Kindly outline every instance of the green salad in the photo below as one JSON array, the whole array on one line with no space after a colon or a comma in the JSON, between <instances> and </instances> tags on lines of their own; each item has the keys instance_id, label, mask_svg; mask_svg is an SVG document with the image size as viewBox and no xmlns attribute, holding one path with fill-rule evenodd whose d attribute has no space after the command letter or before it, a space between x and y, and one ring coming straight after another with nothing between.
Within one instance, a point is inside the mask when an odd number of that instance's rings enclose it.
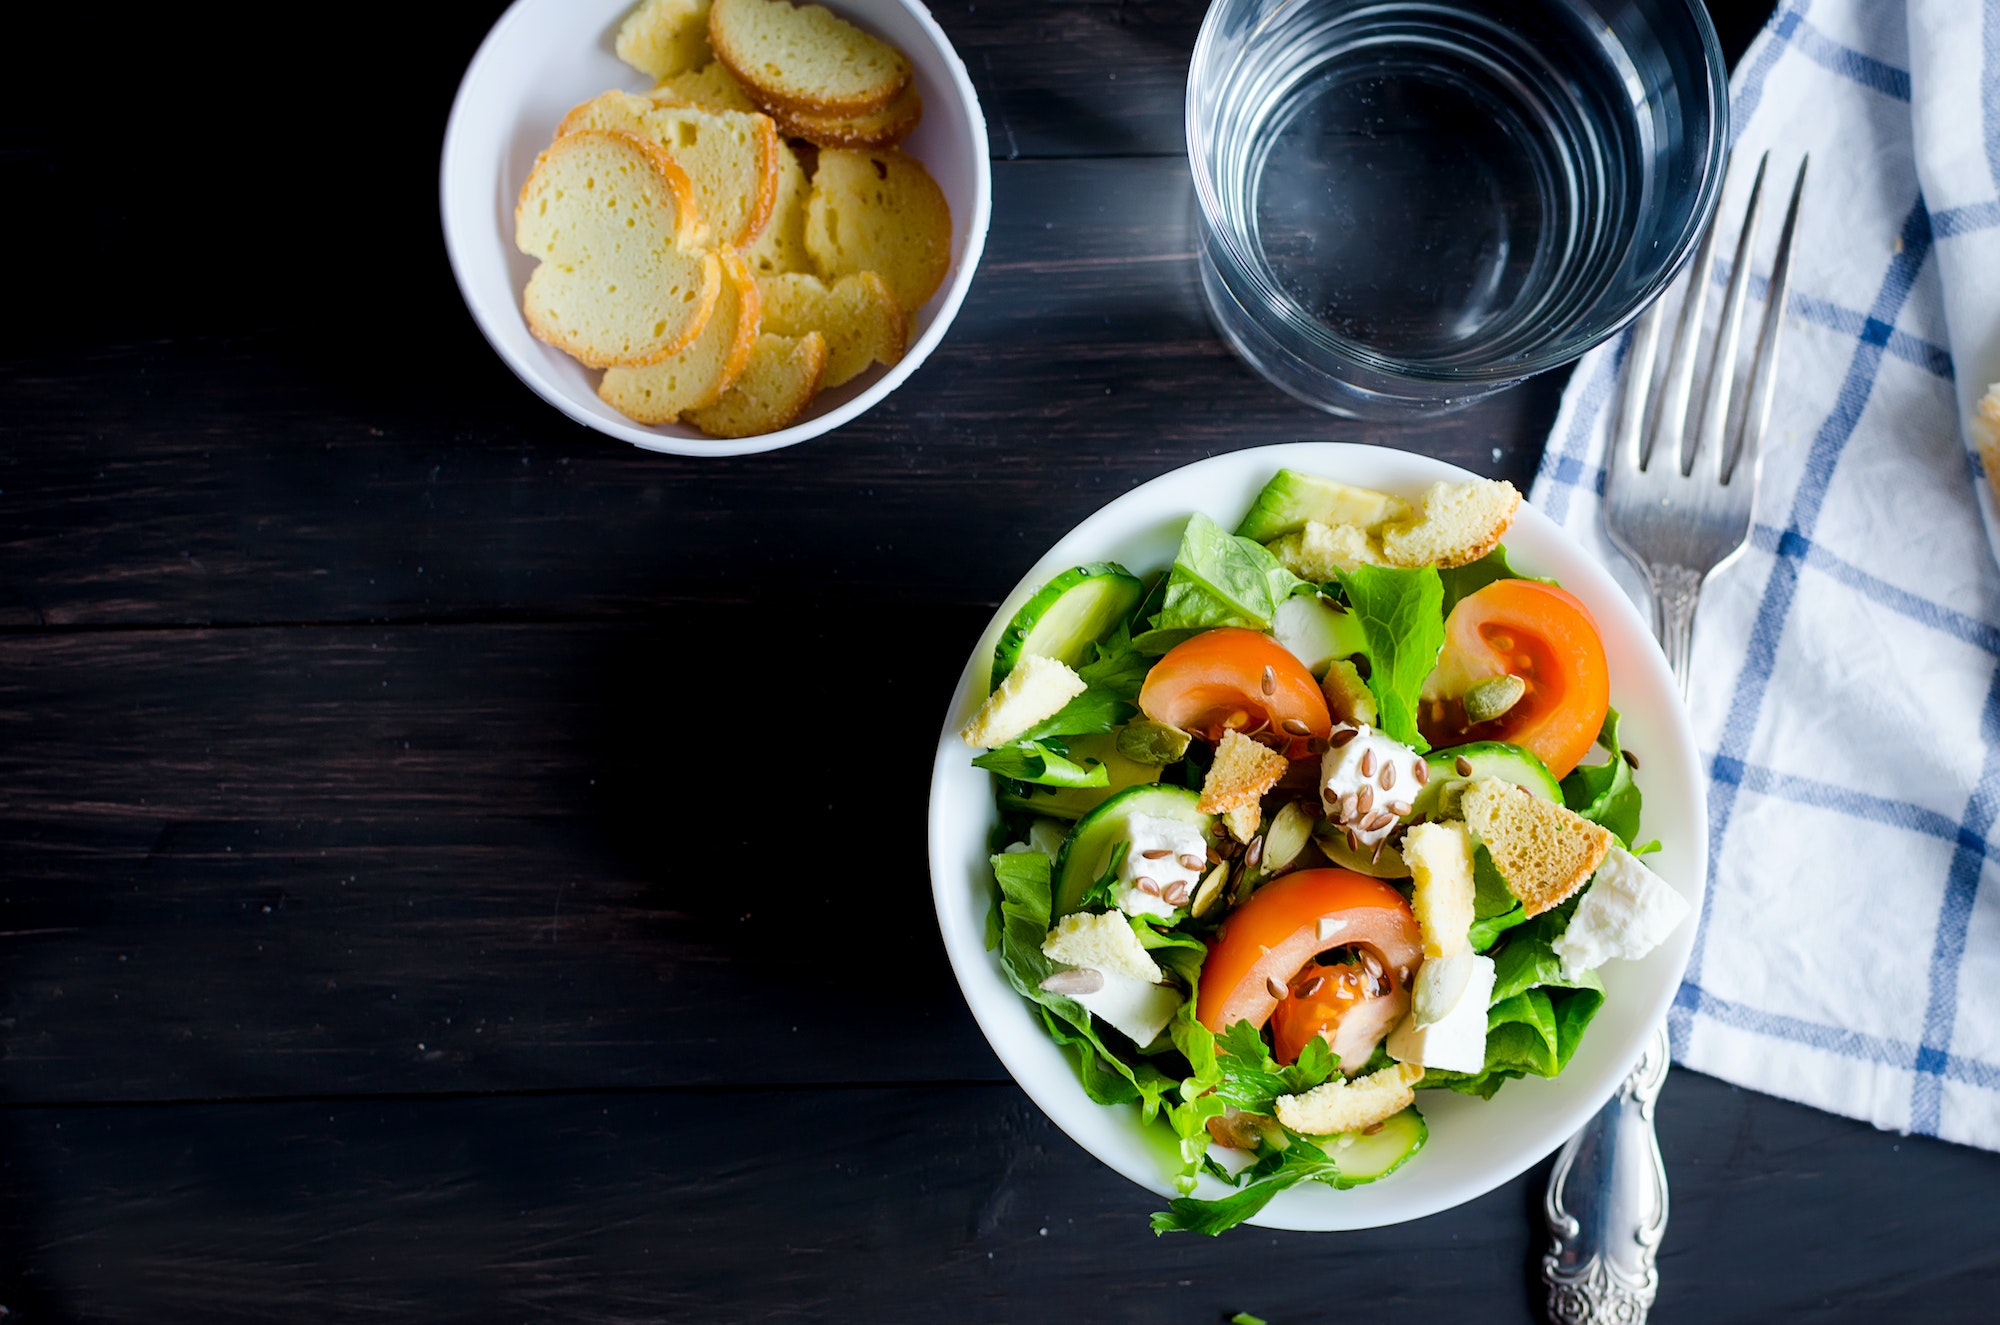
<instances>
[{"instance_id":1,"label":"green salad","mask_svg":"<svg viewBox=\"0 0 2000 1325\"><path fill-rule=\"evenodd\" d=\"M992 778L1000 812L991 861L996 891L986 939L1007 979L1071 1056L1090 1099L1127 1109L1165 1141L1179 1197L1152 1218L1155 1230L1218 1233L1258 1213L1279 1191L1310 1180L1342 1189L1385 1179L1422 1150L1428 1134L1417 1092L1442 1088L1488 1099L1511 1078L1561 1074L1603 1002L1602 963L1644 956L1684 918L1686 902L1641 862L1638 757L1621 747L1605 651L1589 609L1555 583L1515 571L1502 541L1521 501L1510 484L1468 479L1404 497L1281 469L1232 530L1194 511L1170 568L1078 564L1045 583L1009 621L993 654L989 697L962 734ZM1214 1200L1192 1195L1204 1173L1232 1190Z\"/></svg>"}]
</instances>

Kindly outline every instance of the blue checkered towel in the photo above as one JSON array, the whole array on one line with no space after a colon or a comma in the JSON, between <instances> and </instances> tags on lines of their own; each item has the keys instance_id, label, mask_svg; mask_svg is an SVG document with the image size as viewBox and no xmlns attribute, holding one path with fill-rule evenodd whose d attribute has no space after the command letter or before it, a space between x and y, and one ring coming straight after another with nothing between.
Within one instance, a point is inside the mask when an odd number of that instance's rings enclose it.
<instances>
[{"instance_id":1,"label":"blue checkered towel","mask_svg":"<svg viewBox=\"0 0 2000 1325\"><path fill-rule=\"evenodd\" d=\"M1690 708L1711 781L1710 886L1689 968L1670 1017L1675 1061L1733 1082L1895 1129L2000 1149L2000 579L1981 521L1997 515L1964 431L1987 383L2000 381L2000 0L1786 0L1741 64L1733 86L1736 163L1720 214L1739 217L1757 155L1772 153L1764 241L1750 291L1761 300L1788 184L1803 152L1812 156L1780 377L1751 546L1707 585L1695 637ZM1602 535L1599 497L1622 342L1587 355L1569 385L1532 495L1535 503L1601 555L1643 604L1644 584Z\"/></svg>"}]
</instances>

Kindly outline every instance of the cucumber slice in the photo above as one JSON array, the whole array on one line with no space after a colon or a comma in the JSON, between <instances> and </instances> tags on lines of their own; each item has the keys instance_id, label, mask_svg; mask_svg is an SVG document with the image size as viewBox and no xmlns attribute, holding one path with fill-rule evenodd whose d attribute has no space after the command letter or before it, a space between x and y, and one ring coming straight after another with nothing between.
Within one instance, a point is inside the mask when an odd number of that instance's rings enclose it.
<instances>
[{"instance_id":1,"label":"cucumber slice","mask_svg":"<svg viewBox=\"0 0 2000 1325\"><path fill-rule=\"evenodd\" d=\"M1375 1181L1392 1173L1423 1147L1428 1137L1427 1125L1413 1105L1389 1118L1375 1132L1310 1136L1305 1138L1327 1154L1337 1167L1338 1175L1330 1184L1342 1190Z\"/></svg>"},{"instance_id":2,"label":"cucumber slice","mask_svg":"<svg viewBox=\"0 0 2000 1325\"><path fill-rule=\"evenodd\" d=\"M1563 800L1560 785L1537 756L1524 748L1501 742L1486 741L1430 752L1426 757L1431 778L1413 801L1410 819L1426 818L1437 806L1447 784L1467 778L1497 777L1525 788L1530 794L1546 801L1561 804ZM1462 758L1470 766L1470 773L1459 772L1458 761Z\"/></svg>"},{"instance_id":3,"label":"cucumber slice","mask_svg":"<svg viewBox=\"0 0 2000 1325\"><path fill-rule=\"evenodd\" d=\"M1117 793L1131 787L1158 783L1163 768L1131 760L1117 751L1115 733L1063 738L1073 761L1087 768L1096 763L1106 767L1108 784L1100 788L1063 788L1004 782L998 798L1002 809L1072 820L1082 818Z\"/></svg>"},{"instance_id":4,"label":"cucumber slice","mask_svg":"<svg viewBox=\"0 0 2000 1325\"><path fill-rule=\"evenodd\" d=\"M996 649L989 685L996 688L1024 654L1037 654L1055 659L1075 668L1091 660L1090 647L1129 615L1145 596L1145 584L1118 565L1106 562L1079 566L1064 572L1043 586L1017 613L1004 630Z\"/></svg>"},{"instance_id":5,"label":"cucumber slice","mask_svg":"<svg viewBox=\"0 0 2000 1325\"><path fill-rule=\"evenodd\" d=\"M1070 833L1055 864L1052 920L1079 909L1086 889L1103 873L1115 844L1128 838L1128 820L1134 813L1183 821L1199 828L1205 834L1209 832L1214 817L1198 811L1199 794L1186 788L1167 785L1131 787L1114 795L1083 817Z\"/></svg>"},{"instance_id":6,"label":"cucumber slice","mask_svg":"<svg viewBox=\"0 0 2000 1325\"><path fill-rule=\"evenodd\" d=\"M1265 486L1234 533L1262 544L1303 528L1310 521L1328 525L1358 525L1366 530L1407 512L1407 505L1396 497L1373 490L1354 487L1283 468Z\"/></svg>"}]
</instances>

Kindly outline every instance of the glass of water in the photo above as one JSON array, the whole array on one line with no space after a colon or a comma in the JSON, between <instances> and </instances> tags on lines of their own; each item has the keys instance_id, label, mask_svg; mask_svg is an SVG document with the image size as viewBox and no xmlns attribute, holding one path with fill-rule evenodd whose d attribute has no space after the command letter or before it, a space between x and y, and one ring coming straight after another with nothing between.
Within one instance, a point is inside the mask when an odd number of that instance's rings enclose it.
<instances>
[{"instance_id":1,"label":"glass of water","mask_svg":"<svg viewBox=\"0 0 2000 1325\"><path fill-rule=\"evenodd\" d=\"M1660 294L1690 255L1718 199L1726 154L1727 92L1723 56L1701 0L1215 0L1202 27L1190 69L1185 125L1199 212L1199 260L1204 292L1219 330L1253 367L1296 398L1338 415L1382 419L1464 404L1575 357L1615 332Z\"/></svg>"}]
</instances>

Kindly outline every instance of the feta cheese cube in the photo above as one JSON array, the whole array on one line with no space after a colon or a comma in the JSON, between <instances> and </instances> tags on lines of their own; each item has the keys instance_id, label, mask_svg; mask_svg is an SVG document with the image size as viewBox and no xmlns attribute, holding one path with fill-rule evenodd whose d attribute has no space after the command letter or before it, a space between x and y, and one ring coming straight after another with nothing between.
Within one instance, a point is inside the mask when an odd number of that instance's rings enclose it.
<instances>
[{"instance_id":1,"label":"feta cheese cube","mask_svg":"<svg viewBox=\"0 0 2000 1325\"><path fill-rule=\"evenodd\" d=\"M1330 746L1323 758L1320 782L1323 805L1329 822L1352 832L1361 846L1372 847L1385 840L1395 829L1401 815L1407 814L1428 773L1422 758L1411 748L1361 723L1354 735L1341 745Z\"/></svg>"},{"instance_id":2,"label":"feta cheese cube","mask_svg":"<svg viewBox=\"0 0 2000 1325\"><path fill-rule=\"evenodd\" d=\"M1690 907L1679 894L1625 849L1614 846L1593 876L1564 934L1550 945L1568 978L1593 969L1614 958L1637 959L1649 953L1683 921Z\"/></svg>"},{"instance_id":3,"label":"feta cheese cube","mask_svg":"<svg viewBox=\"0 0 2000 1325\"><path fill-rule=\"evenodd\" d=\"M1438 1019L1420 1025L1416 1007L1388 1037L1386 1049L1396 1060L1454 1072L1476 1073L1484 1066L1488 1008L1496 978L1496 965L1489 957L1467 953L1455 958L1427 960L1418 972L1416 1004L1431 1003L1424 1011ZM1470 962L1456 997L1440 1015L1435 1005L1441 998L1424 999L1425 977L1435 966L1440 974L1432 980L1434 984L1456 983L1455 963Z\"/></svg>"},{"instance_id":4,"label":"feta cheese cube","mask_svg":"<svg viewBox=\"0 0 2000 1325\"><path fill-rule=\"evenodd\" d=\"M1179 820L1134 813L1127 818L1128 846L1117 875L1119 885L1114 893L1114 905L1127 914L1171 918L1187 903L1205 868L1207 844L1199 827ZM1151 879L1154 889L1143 889L1138 886L1139 879ZM1182 863L1182 857L1199 862L1193 868Z\"/></svg>"},{"instance_id":5,"label":"feta cheese cube","mask_svg":"<svg viewBox=\"0 0 2000 1325\"><path fill-rule=\"evenodd\" d=\"M1174 987L1139 980L1120 973L1105 971L1102 989L1072 997L1095 1016L1118 1030L1143 1048L1158 1037L1183 1003L1184 997Z\"/></svg>"}]
</instances>

